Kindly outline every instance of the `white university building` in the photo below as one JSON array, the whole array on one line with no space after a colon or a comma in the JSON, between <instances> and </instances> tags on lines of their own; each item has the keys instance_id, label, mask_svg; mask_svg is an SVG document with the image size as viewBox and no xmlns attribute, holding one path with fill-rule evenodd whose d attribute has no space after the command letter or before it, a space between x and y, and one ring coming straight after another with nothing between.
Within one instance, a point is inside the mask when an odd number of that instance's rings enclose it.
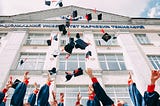
<instances>
[{"instance_id":1,"label":"white university building","mask_svg":"<svg viewBox=\"0 0 160 106\"><path fill-rule=\"evenodd\" d=\"M50 91L53 90L57 93L57 98L59 101L59 93L64 92L64 98L65 106L74 106L77 98L77 93L80 92L82 96L81 104L85 106L88 99L88 85L92 84L91 80L85 72L86 67L92 68L94 74L106 92L115 102L118 100L124 100L131 106L132 106L128 91L128 72L132 72L133 79L136 83L138 88L143 95L144 91L147 89L147 85L150 84L150 80L151 70L156 69L160 69L160 19L156 18L135 18L104 12L98 10L95 12L91 9L74 6L67 6L65 7L52 9L9 16L0 16L0 87L2 90L11 74L13 76L13 80L18 79L23 80L23 75L25 71L29 71L29 83L25 97L25 101L27 100L28 96L34 88L33 83L37 82L40 88L45 84L47 77L48 70L51 70L54 66L56 69L56 74L50 75L54 81L50 87ZM76 40L76 33L80 33L81 39L91 44L84 50L74 48L71 56L67 59L65 58L67 53L63 49L65 45L69 43L69 36ZM65 29L71 34L62 35L57 26L66 23L66 17L73 14L71 13L76 9L78 14L77 20L71 21L70 27ZM66 81L65 72L71 72L80 67L84 70L82 75L76 77L72 77L70 81ZM110 35L111 35L111 39L106 42L102 39L103 34L101 31L102 29ZM51 46L47 46L47 41L57 34L58 40L52 40ZM14 91L12 88L8 92L9 96L7 102L7 106L9 106L9 102ZM92 15L92 19L88 22L84 16L90 12ZM87 51L91 51L92 55L87 60L85 56ZM160 94L160 80L156 84L156 89ZM102 20L98 20L97 15L102 13ZM54 53L58 51L59 53L57 57L53 57ZM25 60L23 64L20 64L21 60ZM52 96L48 99L52 101Z\"/></svg>"}]
</instances>

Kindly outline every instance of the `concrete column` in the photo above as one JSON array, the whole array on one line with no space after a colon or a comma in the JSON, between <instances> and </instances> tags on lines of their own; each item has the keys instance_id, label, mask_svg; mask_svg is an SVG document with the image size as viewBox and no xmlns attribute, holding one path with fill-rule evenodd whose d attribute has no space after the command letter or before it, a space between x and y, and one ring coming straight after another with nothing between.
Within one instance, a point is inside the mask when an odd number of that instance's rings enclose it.
<instances>
[{"instance_id":1,"label":"concrete column","mask_svg":"<svg viewBox=\"0 0 160 106\"><path fill-rule=\"evenodd\" d=\"M137 86L143 96L144 91L147 89L147 86L150 82L150 72L152 68L148 62L147 64L147 58L142 50L140 45L138 41L136 39L134 35L135 34L129 33L118 33L118 41L120 45L123 49L124 57L127 57L128 61L130 65L129 67L133 69L130 70L132 70L134 79L134 82L136 82Z\"/></svg>"},{"instance_id":2,"label":"concrete column","mask_svg":"<svg viewBox=\"0 0 160 106\"><path fill-rule=\"evenodd\" d=\"M87 53L87 51L91 51L92 55L93 56L88 57L90 58L86 60L86 67L89 67L95 70L100 70L100 66L98 60L96 46L94 40L94 38L93 33L88 31L87 33L87 31L83 33L85 34L82 35L84 35L84 39L85 41L90 43L90 45L85 49L85 53Z\"/></svg>"},{"instance_id":3,"label":"concrete column","mask_svg":"<svg viewBox=\"0 0 160 106\"><path fill-rule=\"evenodd\" d=\"M16 59L17 54L19 51L23 42L24 36L25 38L26 31L15 31L11 32L8 32L5 46L4 45L3 49L0 54L0 65L1 63L0 68L0 88L2 88L8 79L10 68L11 70L12 62L13 64L15 57Z\"/></svg>"}]
</instances>

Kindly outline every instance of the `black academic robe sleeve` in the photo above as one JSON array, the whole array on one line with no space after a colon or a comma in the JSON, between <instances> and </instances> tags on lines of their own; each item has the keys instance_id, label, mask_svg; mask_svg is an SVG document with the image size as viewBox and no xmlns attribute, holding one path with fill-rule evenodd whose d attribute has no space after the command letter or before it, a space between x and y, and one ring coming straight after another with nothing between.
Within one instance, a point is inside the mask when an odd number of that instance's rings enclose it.
<instances>
[{"instance_id":1,"label":"black academic robe sleeve","mask_svg":"<svg viewBox=\"0 0 160 106\"><path fill-rule=\"evenodd\" d=\"M114 104L113 100L109 97L107 95L104 90L98 82L94 82L92 85L94 89L94 91L98 99L102 102L103 106L110 106Z\"/></svg>"},{"instance_id":2,"label":"black academic robe sleeve","mask_svg":"<svg viewBox=\"0 0 160 106\"><path fill-rule=\"evenodd\" d=\"M133 106L144 106L144 100L142 96L137 88L135 83L131 83L133 84L129 85L129 94L133 104L135 105Z\"/></svg>"},{"instance_id":3,"label":"black academic robe sleeve","mask_svg":"<svg viewBox=\"0 0 160 106\"><path fill-rule=\"evenodd\" d=\"M49 97L49 86L46 84L42 86L39 92L37 102L37 106L50 106L48 101Z\"/></svg>"},{"instance_id":4,"label":"black academic robe sleeve","mask_svg":"<svg viewBox=\"0 0 160 106\"><path fill-rule=\"evenodd\" d=\"M23 106L23 102L25 95L27 87L27 86L24 82L20 82L17 86L12 96L11 101L11 106Z\"/></svg>"},{"instance_id":5,"label":"black academic robe sleeve","mask_svg":"<svg viewBox=\"0 0 160 106\"><path fill-rule=\"evenodd\" d=\"M1 102L0 105L1 106L5 106L5 102Z\"/></svg>"},{"instance_id":6,"label":"black academic robe sleeve","mask_svg":"<svg viewBox=\"0 0 160 106\"><path fill-rule=\"evenodd\" d=\"M32 106L36 105L35 104L36 98L36 94L32 93L31 93L28 98L28 103Z\"/></svg>"},{"instance_id":7,"label":"black academic robe sleeve","mask_svg":"<svg viewBox=\"0 0 160 106\"><path fill-rule=\"evenodd\" d=\"M145 105L150 106L160 106L160 102L159 98L160 96L156 91L152 92L151 93L146 91L144 94L144 97Z\"/></svg>"},{"instance_id":8,"label":"black academic robe sleeve","mask_svg":"<svg viewBox=\"0 0 160 106\"><path fill-rule=\"evenodd\" d=\"M0 103L2 103L3 99L5 96L6 95L2 92L0 92Z\"/></svg>"}]
</instances>

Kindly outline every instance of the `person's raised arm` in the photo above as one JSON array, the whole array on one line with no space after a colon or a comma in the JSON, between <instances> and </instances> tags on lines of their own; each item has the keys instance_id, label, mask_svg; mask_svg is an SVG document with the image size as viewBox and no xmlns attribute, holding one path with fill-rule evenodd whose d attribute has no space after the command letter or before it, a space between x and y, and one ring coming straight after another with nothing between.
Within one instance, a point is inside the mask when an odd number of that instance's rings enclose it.
<instances>
[{"instance_id":1,"label":"person's raised arm","mask_svg":"<svg viewBox=\"0 0 160 106\"><path fill-rule=\"evenodd\" d=\"M108 97L106 93L99 83L96 77L93 75L91 67L90 69L89 67L86 71L86 72L91 79L93 83L93 86L92 84L95 93L98 99L102 102L103 106L110 105L110 106L114 105L114 104L113 100L109 97Z\"/></svg>"}]
</instances>

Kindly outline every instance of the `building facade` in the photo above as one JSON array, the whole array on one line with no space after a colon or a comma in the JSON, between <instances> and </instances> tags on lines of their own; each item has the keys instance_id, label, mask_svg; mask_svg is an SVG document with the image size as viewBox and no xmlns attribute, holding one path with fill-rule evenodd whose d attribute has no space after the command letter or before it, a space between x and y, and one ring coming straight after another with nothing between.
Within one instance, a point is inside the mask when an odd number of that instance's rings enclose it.
<instances>
[{"instance_id":1,"label":"building facade","mask_svg":"<svg viewBox=\"0 0 160 106\"><path fill-rule=\"evenodd\" d=\"M50 87L50 91L54 90L57 94L57 99L59 99L59 93L64 92L65 106L74 106L76 99L77 92L81 92L82 97L81 104L85 105L88 98L88 85L92 83L90 79L86 73L77 77L72 77L70 81L66 81L65 74L66 71L72 71L80 67L84 70L87 68L92 68L95 75L106 92L115 102L118 100L124 100L131 106L132 104L128 92L128 86L127 82L128 78L128 72L131 72L139 90L143 94L150 82L150 73L152 69L160 70L160 19L154 18L132 18L124 16L108 13L101 11L92 11L94 10L73 6L66 6L66 7L21 14L10 16L0 16L0 86L1 90L4 86L11 74L14 79L23 79L23 75L25 71L29 71L29 76L30 78L28 88L26 93L25 100L32 91L34 82L37 82L40 88L46 82L47 76L47 72L54 67L56 68L56 74L50 76L55 80ZM74 48L70 57L66 60L66 52L63 50L65 45L69 43L69 37L76 39L76 33L80 33L80 38L91 44L84 50ZM65 24L66 20L65 17L72 14L73 10L77 10L79 19L76 21L71 21L71 25L67 30L68 34L64 35L58 29L58 25ZM103 34L101 31L102 29L110 35L111 35L111 39L106 43L102 38ZM58 35L58 41L52 40L51 46L47 46L47 40L52 39L54 35ZM88 22L85 18L86 13L92 13L92 20ZM9 95L7 102L8 106L14 89L11 89L8 91ZM156 89L160 94L160 81L157 81ZM87 59L85 55L87 51L91 51L92 55ZM97 14L102 14L102 20L97 19ZM58 51L58 56L56 57L52 56ZM21 60L25 60L23 64L20 64ZM50 100L52 100L52 96L50 96Z\"/></svg>"}]
</instances>

